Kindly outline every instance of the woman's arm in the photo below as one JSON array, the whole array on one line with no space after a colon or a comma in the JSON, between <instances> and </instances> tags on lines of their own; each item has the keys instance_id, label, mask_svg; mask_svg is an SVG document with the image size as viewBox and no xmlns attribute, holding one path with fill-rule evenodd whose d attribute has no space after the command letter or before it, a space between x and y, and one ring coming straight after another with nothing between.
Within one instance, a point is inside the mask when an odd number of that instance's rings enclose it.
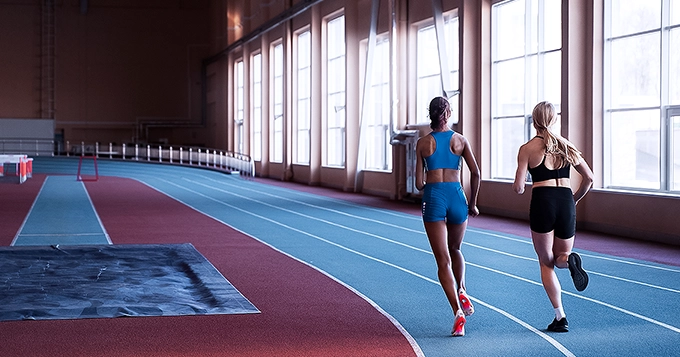
<instances>
[{"instance_id":1,"label":"woman's arm","mask_svg":"<svg viewBox=\"0 0 680 357\"><path fill-rule=\"evenodd\" d=\"M462 155L469 169L470 173L470 181L471 195L468 203L468 207L469 215L473 217L479 215L479 211L477 207L478 194L481 181L481 176L480 169L473 153L471 147L469 143L466 138L464 150Z\"/></svg>"},{"instance_id":2,"label":"woman's arm","mask_svg":"<svg viewBox=\"0 0 680 357\"><path fill-rule=\"evenodd\" d=\"M518 165L513 185L513 190L519 194L523 194L525 189L527 172L528 168L528 160L529 156L526 149L524 145L519 149L518 156Z\"/></svg>"},{"instance_id":3,"label":"woman's arm","mask_svg":"<svg viewBox=\"0 0 680 357\"><path fill-rule=\"evenodd\" d=\"M425 185L423 158L422 152L423 150L424 142L423 137L417 141L416 148L416 175L415 182L416 188L420 191L422 191Z\"/></svg>"},{"instance_id":4,"label":"woman's arm","mask_svg":"<svg viewBox=\"0 0 680 357\"><path fill-rule=\"evenodd\" d=\"M584 159L581 159L580 163L574 167L576 170L582 177L579 187L574 195L574 200L577 204L587 193L591 188L594 180L592 171Z\"/></svg>"}]
</instances>

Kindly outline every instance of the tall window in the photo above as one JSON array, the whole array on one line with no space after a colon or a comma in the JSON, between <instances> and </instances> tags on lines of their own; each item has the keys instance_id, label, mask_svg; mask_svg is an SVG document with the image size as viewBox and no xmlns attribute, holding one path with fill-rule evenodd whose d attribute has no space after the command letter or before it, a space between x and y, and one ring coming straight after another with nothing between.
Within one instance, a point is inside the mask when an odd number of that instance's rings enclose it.
<instances>
[{"instance_id":1,"label":"tall window","mask_svg":"<svg viewBox=\"0 0 680 357\"><path fill-rule=\"evenodd\" d=\"M327 80L327 109L325 118L326 122L326 131L325 164L331 166L344 166L345 162L345 89L346 85L345 66L345 26L344 15L330 20L327 24L327 36L325 41L327 58L326 70Z\"/></svg>"},{"instance_id":2,"label":"tall window","mask_svg":"<svg viewBox=\"0 0 680 357\"><path fill-rule=\"evenodd\" d=\"M262 56L258 53L252 57L252 64L251 68L252 76L252 107L251 116L252 138L252 146L251 153L254 161L260 161L262 158Z\"/></svg>"},{"instance_id":3,"label":"tall window","mask_svg":"<svg viewBox=\"0 0 680 357\"><path fill-rule=\"evenodd\" d=\"M430 24L419 29L417 33L417 45L416 74L417 78L416 97L416 117L417 123L429 123L428 110L429 102L435 97L443 95L440 60L436 31L434 25ZM451 87L446 90L457 90L459 83L459 25L457 11L450 13L444 14L444 36L445 40L447 65L450 72L450 83ZM448 99L452 106L452 118L455 122L458 115L458 95Z\"/></svg>"},{"instance_id":4,"label":"tall window","mask_svg":"<svg viewBox=\"0 0 680 357\"><path fill-rule=\"evenodd\" d=\"M310 158L310 129L311 107L311 36L309 31L301 32L297 37L297 104L296 108L297 112L297 130L296 163L301 164L309 164Z\"/></svg>"},{"instance_id":5,"label":"tall window","mask_svg":"<svg viewBox=\"0 0 680 357\"><path fill-rule=\"evenodd\" d=\"M680 191L680 0L664 1L660 0L635 2L619 0L606 0L605 5L605 84L604 119L605 187L612 187L661 191Z\"/></svg>"},{"instance_id":6,"label":"tall window","mask_svg":"<svg viewBox=\"0 0 680 357\"><path fill-rule=\"evenodd\" d=\"M272 80L273 86L273 90L272 131L270 150L270 155L272 159L272 162L279 163L283 162L283 93L284 89L283 78L283 44L278 44L274 46L272 59L273 75Z\"/></svg>"},{"instance_id":7,"label":"tall window","mask_svg":"<svg viewBox=\"0 0 680 357\"><path fill-rule=\"evenodd\" d=\"M234 124L235 144L234 148L237 153L243 153L243 137L244 115L244 64L242 60L236 61L235 70L235 102Z\"/></svg>"},{"instance_id":8,"label":"tall window","mask_svg":"<svg viewBox=\"0 0 680 357\"><path fill-rule=\"evenodd\" d=\"M517 162L516 157L520 145L532 136L531 110L540 101L547 100L553 103L559 114L561 106L561 0L511 0L495 4L492 8L492 154L491 160L492 168L491 176L495 178L510 179L514 177ZM559 134L558 124L554 129Z\"/></svg>"},{"instance_id":9,"label":"tall window","mask_svg":"<svg viewBox=\"0 0 680 357\"><path fill-rule=\"evenodd\" d=\"M365 127L367 131L365 136L366 150L365 165L367 169L380 170L391 170L392 164L392 153L390 131L390 68L388 64L390 63L390 45L389 38L385 36L377 39L374 53L372 71L370 93L365 104L370 112L362 119L366 121Z\"/></svg>"}]
</instances>

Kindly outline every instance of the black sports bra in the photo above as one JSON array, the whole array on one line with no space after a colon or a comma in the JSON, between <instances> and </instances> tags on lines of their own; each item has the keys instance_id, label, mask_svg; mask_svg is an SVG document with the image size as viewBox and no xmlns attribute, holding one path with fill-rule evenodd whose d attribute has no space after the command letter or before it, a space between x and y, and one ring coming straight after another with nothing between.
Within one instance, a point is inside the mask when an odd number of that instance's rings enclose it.
<instances>
[{"instance_id":1,"label":"black sports bra","mask_svg":"<svg viewBox=\"0 0 680 357\"><path fill-rule=\"evenodd\" d=\"M559 169L548 169L545 165L545 156L544 154L543 159L539 165L533 168L529 167L528 170L532 177L532 181L534 182L547 181L545 180L564 178L570 178L570 163Z\"/></svg>"}]
</instances>

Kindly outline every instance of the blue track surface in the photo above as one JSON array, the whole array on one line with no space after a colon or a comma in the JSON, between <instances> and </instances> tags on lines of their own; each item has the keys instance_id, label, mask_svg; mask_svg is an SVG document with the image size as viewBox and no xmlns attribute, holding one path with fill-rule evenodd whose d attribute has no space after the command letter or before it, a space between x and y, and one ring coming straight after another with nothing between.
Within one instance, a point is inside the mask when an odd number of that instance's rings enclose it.
<instances>
[{"instance_id":1,"label":"blue track surface","mask_svg":"<svg viewBox=\"0 0 680 357\"><path fill-rule=\"evenodd\" d=\"M14 240L13 245L17 246L36 245L75 244L110 244L111 242L95 211L91 201L82 182L76 180L74 176L49 176L45 181L29 215Z\"/></svg>"},{"instance_id":2,"label":"blue track surface","mask_svg":"<svg viewBox=\"0 0 680 357\"><path fill-rule=\"evenodd\" d=\"M179 167L100 160L99 175L133 178L199 211L328 273L371 299L397 320L415 339L426 356L626 356L630 355L663 356L678 355L680 343L680 268L581 251L585 269L590 273L590 286L580 294L574 289L567 270L557 271L563 286L563 301L570 324L570 333L557 334L544 331L554 315L541 284L537 260L529 239L491 231L468 229L463 248L467 263L467 285L477 312L468 319L465 338L449 337L453 317L442 290L437 281L435 264L419 217L263 184L211 171ZM65 159L35 160L34 172L75 174L78 161Z\"/></svg>"}]
</instances>

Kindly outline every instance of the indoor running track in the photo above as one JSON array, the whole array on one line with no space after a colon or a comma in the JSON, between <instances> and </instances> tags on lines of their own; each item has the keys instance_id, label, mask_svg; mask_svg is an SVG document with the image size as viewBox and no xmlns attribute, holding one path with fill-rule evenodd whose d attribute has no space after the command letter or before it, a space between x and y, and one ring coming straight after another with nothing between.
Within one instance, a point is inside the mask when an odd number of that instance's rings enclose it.
<instances>
[{"instance_id":1,"label":"indoor running track","mask_svg":"<svg viewBox=\"0 0 680 357\"><path fill-rule=\"evenodd\" d=\"M421 352L426 356L615 356L630 355L667 356L680 354L680 268L579 250L590 277L590 286L581 294L574 289L567 270L558 270L563 290L563 301L570 325L570 333L548 333L545 328L554 315L540 282L538 265L530 240L525 237L471 227L466 234L463 249L467 262L468 291L477 311L466 323L466 337L450 338L452 314L437 279L434 261L419 216L366 206L206 170L116 161L100 160L99 175L132 179L321 271L354 289L398 322L416 342L415 355ZM36 160L34 167L36 173L74 175L78 161L71 159Z\"/></svg>"}]
</instances>

